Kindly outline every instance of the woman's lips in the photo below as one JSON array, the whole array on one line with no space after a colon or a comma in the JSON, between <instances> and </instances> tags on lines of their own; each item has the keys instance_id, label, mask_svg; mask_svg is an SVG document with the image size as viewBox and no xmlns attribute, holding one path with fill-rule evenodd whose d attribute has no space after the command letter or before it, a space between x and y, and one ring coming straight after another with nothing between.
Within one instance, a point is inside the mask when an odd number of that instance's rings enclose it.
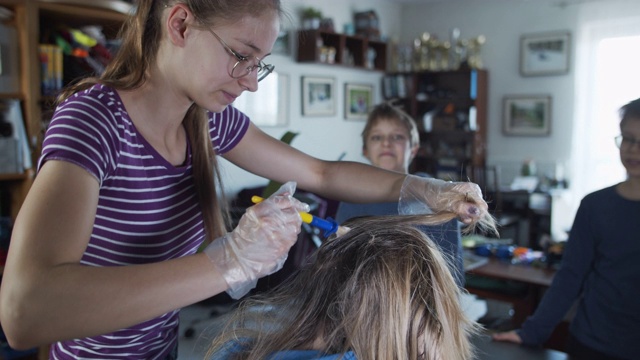
<instances>
[{"instance_id":1,"label":"woman's lips","mask_svg":"<svg viewBox=\"0 0 640 360\"><path fill-rule=\"evenodd\" d=\"M238 96L239 95L235 95L224 91L223 92L225 98L228 102L228 104L230 104L234 102Z\"/></svg>"}]
</instances>

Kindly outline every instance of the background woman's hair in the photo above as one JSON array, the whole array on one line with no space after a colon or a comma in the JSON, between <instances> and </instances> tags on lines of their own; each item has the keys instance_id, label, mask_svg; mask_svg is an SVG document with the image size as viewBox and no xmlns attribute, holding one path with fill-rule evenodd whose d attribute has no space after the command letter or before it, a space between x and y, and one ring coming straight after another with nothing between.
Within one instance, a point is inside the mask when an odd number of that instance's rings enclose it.
<instances>
[{"instance_id":1,"label":"background woman's hair","mask_svg":"<svg viewBox=\"0 0 640 360\"><path fill-rule=\"evenodd\" d=\"M631 101L620 108L620 119L621 117L620 125L621 129L625 123L630 119L636 119L636 120L640 119L640 98L635 100Z\"/></svg>"},{"instance_id":2,"label":"background woman's hair","mask_svg":"<svg viewBox=\"0 0 640 360\"><path fill-rule=\"evenodd\" d=\"M280 0L137 0L137 11L124 24L119 35L122 41L120 48L101 76L85 78L65 88L59 97L57 102L62 102L73 94L99 83L121 90L130 90L142 86L147 80L149 70L156 62L162 36L162 23L164 12L168 7L177 3L182 3L187 5L202 27L208 27L219 21L232 22L246 16L259 16L270 10L282 16ZM229 218L215 153L212 147L206 115L206 111L194 103L187 112L184 119L185 128L192 149L193 163L193 175L198 198L203 216L207 243L227 232Z\"/></svg>"},{"instance_id":3,"label":"background woman's hair","mask_svg":"<svg viewBox=\"0 0 640 360\"><path fill-rule=\"evenodd\" d=\"M467 318L459 305L459 296L462 290L458 287L440 250L417 226L439 224L455 218L455 214L431 215L368 217L358 218L346 223L352 229L340 237L332 237L321 246L310 263L271 293L250 298L242 303L220 335L214 339L207 358L213 357L230 344L235 344L245 349L226 359L264 359L274 352L282 350L319 348L330 354L354 351L358 360L388 359L470 359L474 350L468 338L480 328Z\"/></svg>"}]
</instances>

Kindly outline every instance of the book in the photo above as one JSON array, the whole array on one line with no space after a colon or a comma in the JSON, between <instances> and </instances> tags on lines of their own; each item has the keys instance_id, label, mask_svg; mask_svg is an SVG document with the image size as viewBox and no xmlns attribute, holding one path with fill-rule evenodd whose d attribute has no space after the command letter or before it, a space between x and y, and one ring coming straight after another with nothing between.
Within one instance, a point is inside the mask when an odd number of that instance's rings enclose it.
<instances>
[{"instance_id":1,"label":"book","mask_svg":"<svg viewBox=\"0 0 640 360\"><path fill-rule=\"evenodd\" d=\"M17 29L11 26L2 24L0 22L0 93L19 93L21 88L20 83L20 60L19 53L20 48Z\"/></svg>"}]
</instances>

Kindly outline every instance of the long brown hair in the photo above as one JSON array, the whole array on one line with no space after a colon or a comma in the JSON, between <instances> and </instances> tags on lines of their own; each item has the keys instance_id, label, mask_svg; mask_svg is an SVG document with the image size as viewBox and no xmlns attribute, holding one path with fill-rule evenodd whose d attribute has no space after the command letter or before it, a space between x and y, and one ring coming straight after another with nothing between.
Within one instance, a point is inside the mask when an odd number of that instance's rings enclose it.
<instances>
[{"instance_id":1,"label":"long brown hair","mask_svg":"<svg viewBox=\"0 0 640 360\"><path fill-rule=\"evenodd\" d=\"M316 349L328 354L341 354L352 350L358 360L391 359L429 360L442 359L453 360L472 359L474 351L469 337L480 329L479 325L466 317L459 303L459 296L464 290L456 285L447 261L435 243L416 227L420 225L440 224L457 217L452 213L431 215L367 217L354 219L345 224L352 228L346 234L331 238L322 244L311 263L303 268L297 275L269 294L257 296L244 301L232 315L223 331L213 341L206 358L218 355L234 343L233 353L222 357L228 359L263 359L278 351L297 349Z\"/></svg>"},{"instance_id":2,"label":"long brown hair","mask_svg":"<svg viewBox=\"0 0 640 360\"><path fill-rule=\"evenodd\" d=\"M258 16L271 9L282 17L280 0L137 0L137 11L129 17L120 31L121 46L101 76L86 78L66 88L61 94L58 100L60 102L77 92L99 83L121 90L130 90L140 87L147 81L148 71L156 61L162 35L162 14L166 8L176 3L185 3L202 25L210 26L218 19L229 21L237 20L245 16ZM210 140L206 111L194 103L187 112L184 119L184 125L192 149L193 163L193 174L198 198L203 216L207 242L225 233L228 219L222 184L214 150Z\"/></svg>"}]
</instances>

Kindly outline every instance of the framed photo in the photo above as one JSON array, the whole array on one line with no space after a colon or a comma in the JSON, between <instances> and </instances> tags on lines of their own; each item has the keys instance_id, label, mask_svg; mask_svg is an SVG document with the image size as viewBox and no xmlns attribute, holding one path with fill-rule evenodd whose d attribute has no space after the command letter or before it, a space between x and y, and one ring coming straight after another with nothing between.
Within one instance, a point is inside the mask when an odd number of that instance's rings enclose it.
<instances>
[{"instance_id":1,"label":"framed photo","mask_svg":"<svg viewBox=\"0 0 640 360\"><path fill-rule=\"evenodd\" d=\"M565 74L569 72L570 56L570 32L550 32L548 33L530 34L521 36L520 51L520 71L522 76L536 76Z\"/></svg>"},{"instance_id":2,"label":"framed photo","mask_svg":"<svg viewBox=\"0 0 640 360\"><path fill-rule=\"evenodd\" d=\"M347 83L345 86L345 119L350 120L366 120L369 109L373 106L373 85L359 84L351 84Z\"/></svg>"},{"instance_id":3,"label":"framed photo","mask_svg":"<svg viewBox=\"0 0 640 360\"><path fill-rule=\"evenodd\" d=\"M335 79L330 77L318 77L302 76L302 115L311 116L322 116L335 115L336 110Z\"/></svg>"},{"instance_id":4,"label":"framed photo","mask_svg":"<svg viewBox=\"0 0 640 360\"><path fill-rule=\"evenodd\" d=\"M504 113L503 131L505 135L527 136L545 136L550 134L551 95L523 95L521 96L505 96L504 101L503 113Z\"/></svg>"}]
</instances>

